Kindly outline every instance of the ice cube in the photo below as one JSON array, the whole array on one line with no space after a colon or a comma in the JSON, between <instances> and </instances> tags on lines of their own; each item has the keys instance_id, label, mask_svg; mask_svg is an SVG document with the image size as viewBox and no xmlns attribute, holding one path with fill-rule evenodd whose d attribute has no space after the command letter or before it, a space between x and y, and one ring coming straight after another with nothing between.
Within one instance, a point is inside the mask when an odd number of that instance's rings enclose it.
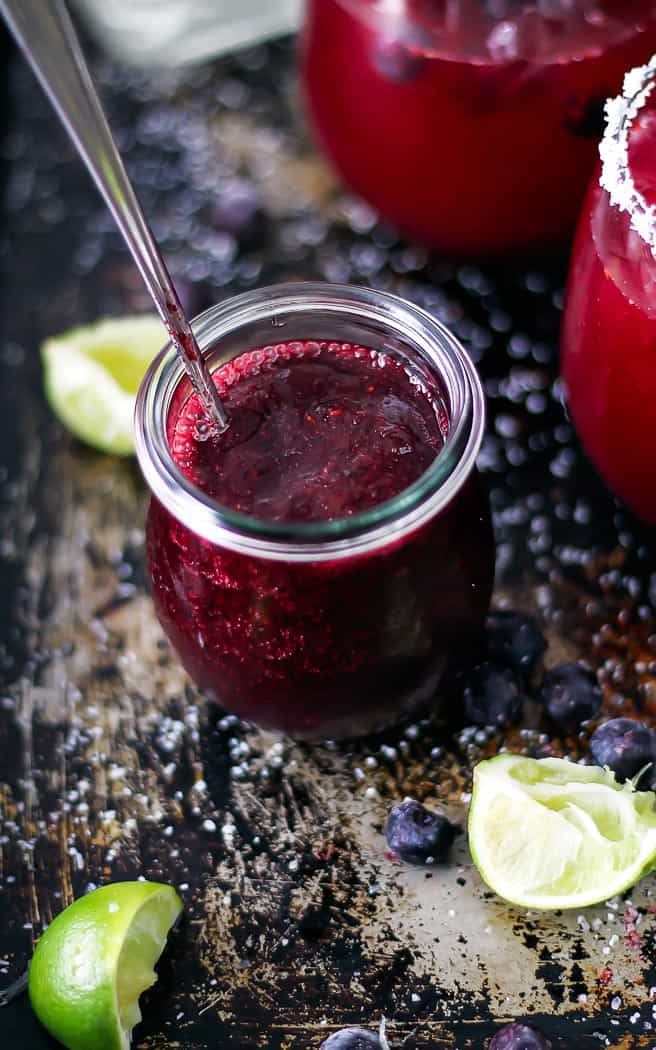
<instances>
[{"instance_id":1,"label":"ice cube","mask_svg":"<svg viewBox=\"0 0 656 1050\"><path fill-rule=\"evenodd\" d=\"M487 38L487 47L492 58L496 61L502 61L517 58L519 53L518 26L512 21L505 20L498 23L492 30Z\"/></svg>"}]
</instances>

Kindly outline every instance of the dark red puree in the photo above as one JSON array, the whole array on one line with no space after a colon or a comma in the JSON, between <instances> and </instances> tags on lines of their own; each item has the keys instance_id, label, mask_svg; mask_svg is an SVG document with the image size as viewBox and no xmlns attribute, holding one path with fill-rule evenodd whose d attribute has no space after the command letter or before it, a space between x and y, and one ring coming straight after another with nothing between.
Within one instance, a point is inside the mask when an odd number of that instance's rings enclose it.
<instances>
[{"instance_id":1,"label":"dark red puree","mask_svg":"<svg viewBox=\"0 0 656 1050\"><path fill-rule=\"evenodd\" d=\"M312 543L302 549L302 559L268 548L248 553L202 538L153 499L148 520L148 559L156 609L166 633L193 679L224 707L259 724L309 738L357 735L385 725L433 697L448 655L481 627L489 600L494 565L489 514L474 471L445 506L413 531L398 529L399 514L388 524L389 539L359 552L346 548L346 555L320 559ZM172 410L167 429L174 459L190 480L219 503L269 522L314 523L365 512L404 491L431 465L442 446L448 425L439 385L428 373L425 387L395 357L346 343L286 343L244 353L214 375L232 423L225 435L211 435L194 396Z\"/></svg>"},{"instance_id":2,"label":"dark red puree","mask_svg":"<svg viewBox=\"0 0 656 1050\"><path fill-rule=\"evenodd\" d=\"M267 521L312 522L348 516L378 506L411 485L430 465L443 444L447 421L435 392L412 380L401 362L383 353L350 343L294 342L245 353L221 369L215 380L231 421L226 433L210 437L196 395L189 399L174 424L170 438L174 461L197 486L221 504Z\"/></svg>"}]
</instances>

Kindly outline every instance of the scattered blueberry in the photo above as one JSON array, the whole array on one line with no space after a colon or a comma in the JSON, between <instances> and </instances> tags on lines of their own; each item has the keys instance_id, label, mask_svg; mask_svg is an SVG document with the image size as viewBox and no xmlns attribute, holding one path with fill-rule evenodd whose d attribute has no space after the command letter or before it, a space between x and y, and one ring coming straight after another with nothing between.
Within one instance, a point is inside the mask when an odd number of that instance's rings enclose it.
<instances>
[{"instance_id":1,"label":"scattered blueberry","mask_svg":"<svg viewBox=\"0 0 656 1050\"><path fill-rule=\"evenodd\" d=\"M254 183L244 178L237 178L224 185L215 201L212 217L213 226L222 232L228 233L235 237L243 247L255 246L262 238L265 230L266 220L259 191Z\"/></svg>"},{"instance_id":2,"label":"scattered blueberry","mask_svg":"<svg viewBox=\"0 0 656 1050\"><path fill-rule=\"evenodd\" d=\"M547 712L553 721L565 729L575 729L583 722L590 720L599 712L602 702L602 693L593 674L577 663L562 663L545 674L541 690L541 698Z\"/></svg>"},{"instance_id":3,"label":"scattered blueberry","mask_svg":"<svg viewBox=\"0 0 656 1050\"><path fill-rule=\"evenodd\" d=\"M656 732L640 721L623 717L613 719L599 726L592 736L590 742L590 749L595 764L608 767L613 771L620 782L633 778L648 764L654 762L656 755Z\"/></svg>"},{"instance_id":4,"label":"scattered blueberry","mask_svg":"<svg viewBox=\"0 0 656 1050\"><path fill-rule=\"evenodd\" d=\"M321 1045L319 1050L382 1050L380 1041L377 1034L369 1030L357 1027L349 1027L336 1032L329 1036Z\"/></svg>"},{"instance_id":5,"label":"scattered blueberry","mask_svg":"<svg viewBox=\"0 0 656 1050\"><path fill-rule=\"evenodd\" d=\"M445 860L456 834L456 828L444 815L432 812L415 800L407 800L392 808L385 826L385 835L390 850L403 861L416 864L424 864L428 862L440 862Z\"/></svg>"},{"instance_id":6,"label":"scattered blueberry","mask_svg":"<svg viewBox=\"0 0 656 1050\"><path fill-rule=\"evenodd\" d=\"M486 623L487 635L487 651L492 659L509 666L517 672L529 676L535 669L547 647L546 641L534 617L511 611L496 610L490 613Z\"/></svg>"},{"instance_id":7,"label":"scattered blueberry","mask_svg":"<svg viewBox=\"0 0 656 1050\"><path fill-rule=\"evenodd\" d=\"M489 1043L488 1050L552 1050L552 1043L539 1031L529 1026L519 1023L512 1023L499 1030Z\"/></svg>"},{"instance_id":8,"label":"scattered blueberry","mask_svg":"<svg viewBox=\"0 0 656 1050\"><path fill-rule=\"evenodd\" d=\"M467 677L463 692L464 709L467 723L482 726L501 726L514 723L520 719L524 697L518 680L514 672L507 668L501 668L489 662L484 662L474 667Z\"/></svg>"}]
</instances>

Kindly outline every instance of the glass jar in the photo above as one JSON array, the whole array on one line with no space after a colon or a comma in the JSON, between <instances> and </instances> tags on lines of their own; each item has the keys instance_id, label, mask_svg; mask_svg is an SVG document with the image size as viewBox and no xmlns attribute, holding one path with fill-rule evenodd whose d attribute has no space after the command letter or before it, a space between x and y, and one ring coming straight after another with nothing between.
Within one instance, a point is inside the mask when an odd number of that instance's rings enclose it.
<instances>
[{"instance_id":1,"label":"glass jar","mask_svg":"<svg viewBox=\"0 0 656 1050\"><path fill-rule=\"evenodd\" d=\"M480 632L490 599L494 565L491 523L475 464L484 429L484 397L471 360L448 330L426 312L393 296L363 288L309 283L279 286L248 293L210 309L196 320L194 328L212 371L243 351L290 339L355 343L381 350L401 361L411 377L437 379L448 423L443 447L427 471L395 498L351 517L307 523L265 522L219 505L192 485L173 462L166 431L189 395L189 384L173 350L167 346L151 366L138 395L136 411L136 453L152 495L147 526L147 557L155 608L165 632L193 680L223 707L257 724L308 739L349 737L379 729L433 699L447 658Z\"/></svg>"},{"instance_id":2,"label":"glass jar","mask_svg":"<svg viewBox=\"0 0 656 1050\"><path fill-rule=\"evenodd\" d=\"M308 113L322 147L347 184L407 235L457 255L497 254L562 244L571 235L596 157L596 145L602 130L603 100L619 89L624 72L656 52L656 6L650 0L420 0L308 0L300 59Z\"/></svg>"},{"instance_id":3,"label":"glass jar","mask_svg":"<svg viewBox=\"0 0 656 1050\"><path fill-rule=\"evenodd\" d=\"M626 77L624 95L610 102L608 125L601 148L603 164L592 181L581 216L570 267L562 332L561 365L569 411L586 451L610 487L647 523L656 524L656 435L653 419L656 396L656 145L656 59L649 65L635 70Z\"/></svg>"}]
</instances>

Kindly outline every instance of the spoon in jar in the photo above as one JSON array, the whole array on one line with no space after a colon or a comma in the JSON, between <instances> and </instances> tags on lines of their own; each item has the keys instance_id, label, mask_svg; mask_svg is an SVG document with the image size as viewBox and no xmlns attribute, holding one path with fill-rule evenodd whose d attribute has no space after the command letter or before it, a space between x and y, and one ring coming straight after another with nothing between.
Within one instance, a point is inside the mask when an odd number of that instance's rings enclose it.
<instances>
[{"instance_id":1,"label":"spoon in jar","mask_svg":"<svg viewBox=\"0 0 656 1050\"><path fill-rule=\"evenodd\" d=\"M170 275L129 179L110 130L72 22L63 0L0 0L0 9L12 32L79 152L112 214L139 270L205 411L220 434L229 426L228 418L190 324L184 312Z\"/></svg>"}]
</instances>

